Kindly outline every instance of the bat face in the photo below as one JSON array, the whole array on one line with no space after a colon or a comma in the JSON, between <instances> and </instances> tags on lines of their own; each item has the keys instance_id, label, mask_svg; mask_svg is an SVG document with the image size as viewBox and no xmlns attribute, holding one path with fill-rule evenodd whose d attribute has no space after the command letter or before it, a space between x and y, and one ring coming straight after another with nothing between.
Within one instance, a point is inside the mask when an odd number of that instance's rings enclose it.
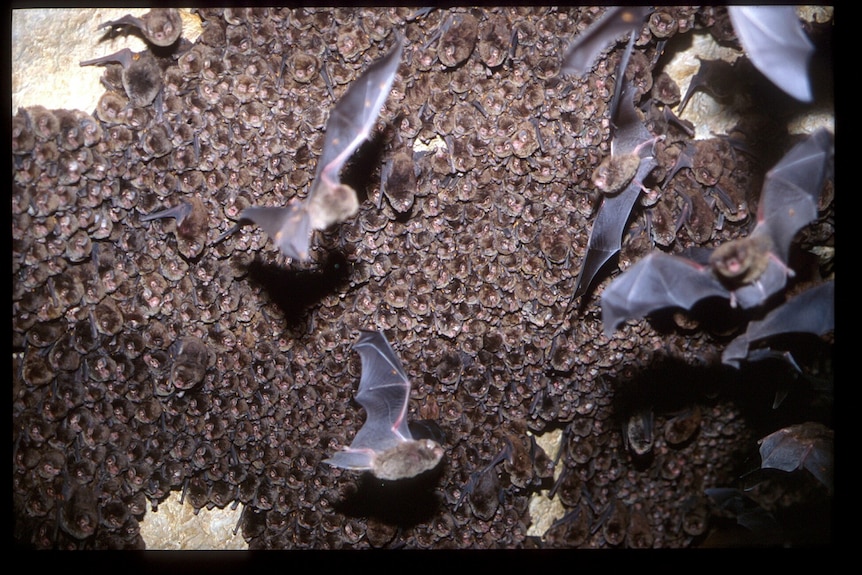
<instances>
[{"instance_id":1,"label":"bat face","mask_svg":"<svg viewBox=\"0 0 862 575\"><path fill-rule=\"evenodd\" d=\"M333 466L359 470L368 470L381 479L393 480L412 477L435 467L443 456L443 449L435 442L428 439L414 440L408 428L406 417L410 388L410 382L399 360L382 332L362 330L354 349L359 353L362 365L362 374L356 400L366 409L366 421L349 447L325 460Z\"/></svg>"}]
</instances>

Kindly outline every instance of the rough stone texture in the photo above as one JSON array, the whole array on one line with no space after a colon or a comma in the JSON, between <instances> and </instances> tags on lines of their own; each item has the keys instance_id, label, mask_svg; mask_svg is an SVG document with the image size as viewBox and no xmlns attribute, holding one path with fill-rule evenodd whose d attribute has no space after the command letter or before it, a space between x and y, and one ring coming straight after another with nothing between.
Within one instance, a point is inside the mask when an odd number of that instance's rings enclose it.
<instances>
[{"instance_id":1,"label":"rough stone texture","mask_svg":"<svg viewBox=\"0 0 862 575\"><path fill-rule=\"evenodd\" d=\"M594 216L591 172L609 152L608 108L623 43L612 47L583 78L559 78L559 57L569 40L596 20L602 8L456 8L419 13L414 9L200 9L201 36L159 57L165 83L162 107L125 108L116 66L104 68L108 91L98 105L32 102L13 108L13 390L13 534L17 545L39 548L139 548L147 545L140 524L178 492L198 512L244 505L241 533L251 548L487 547L682 547L718 544L807 544L829 542L830 496L809 474L757 475L757 440L785 425L811 420L831 424L831 339L793 348L805 378L772 361L737 372L720 367L720 352L746 319L721 307L628 322L608 339L602 332L599 295L617 270L605 270L579 309L569 305ZM681 171L653 204L635 207L618 262L623 269L651 250L710 246L749 233L764 172L792 143L786 124L832 101L831 80L818 76L816 106L801 106L767 90L769 101L741 110L742 131L753 157L709 135L726 171L723 190L745 207L731 211L712 190ZM357 152L343 175L363 198L357 217L314 236L310 263L287 262L261 230L249 225L216 244L248 204L279 205L304 196L316 170L328 110L354 79L392 45L394 30L405 36L405 57L372 143ZM409 419L431 421L442 434L446 454L439 468L412 481L384 484L321 462L351 440L365 419L354 399L360 360L350 348L359 328L384 329L413 381ZM831 276L834 256L834 190L827 184L818 220L802 233L794 291ZM737 537L735 515L710 503L703 490L762 479L748 495L783 527ZM722 9L677 7L665 10L679 25L666 58L721 21ZM200 200L209 217L194 233L179 231L173 218L142 221L142 217L193 198ZM655 189L689 137L651 115L649 129L669 134L657 157ZM651 450L640 456L625 447L622 431L633 418L653 413ZM380 166L393 155L418 150L415 173L380 188ZM658 42L645 26L635 51L652 79L667 59L654 58ZM529 502L544 492L555 503L554 520L541 537ZM704 230L684 220L681 193L697 199ZM443 35L453 14L473 25L476 38ZM819 46L830 46L831 20L806 26ZM691 418L691 436L681 441L665 427L678 416ZM560 452L530 438L559 432ZM516 49L494 30L519 29ZM828 76L831 53L815 69ZM508 55L498 65L495 43ZM776 391L788 396L773 410Z\"/></svg>"}]
</instances>

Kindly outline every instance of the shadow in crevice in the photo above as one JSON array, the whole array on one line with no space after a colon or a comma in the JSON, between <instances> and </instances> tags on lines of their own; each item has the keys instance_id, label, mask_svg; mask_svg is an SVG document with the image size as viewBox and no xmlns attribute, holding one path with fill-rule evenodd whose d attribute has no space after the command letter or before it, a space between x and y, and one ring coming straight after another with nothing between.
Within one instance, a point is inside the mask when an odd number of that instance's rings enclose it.
<instances>
[{"instance_id":1,"label":"shadow in crevice","mask_svg":"<svg viewBox=\"0 0 862 575\"><path fill-rule=\"evenodd\" d=\"M426 522L436 514L442 503L434 490L442 474L444 465L439 465L435 468L415 477L393 481L380 480L368 472L362 474L355 489L333 507L340 513L354 517L373 517L385 523L405 528Z\"/></svg>"},{"instance_id":2,"label":"shadow in crevice","mask_svg":"<svg viewBox=\"0 0 862 575\"><path fill-rule=\"evenodd\" d=\"M341 252L333 251L326 254L325 259L317 269L297 270L286 268L280 265L262 262L257 256L248 266L248 278L251 283L261 286L270 298L284 313L286 323L289 327L297 325L306 315L309 309L330 293L335 293L349 282L352 266Z\"/></svg>"}]
</instances>

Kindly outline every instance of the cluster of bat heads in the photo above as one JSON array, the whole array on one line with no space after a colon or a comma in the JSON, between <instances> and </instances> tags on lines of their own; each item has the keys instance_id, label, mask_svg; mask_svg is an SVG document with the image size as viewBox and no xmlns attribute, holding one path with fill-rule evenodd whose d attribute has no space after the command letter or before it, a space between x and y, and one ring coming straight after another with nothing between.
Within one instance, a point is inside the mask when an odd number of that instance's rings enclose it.
<instances>
[{"instance_id":1,"label":"cluster of bat heads","mask_svg":"<svg viewBox=\"0 0 862 575\"><path fill-rule=\"evenodd\" d=\"M685 257L655 251L633 265L607 286L601 296L602 318L608 338L623 321L672 307L688 309L704 298L717 297L746 310L762 307L783 290L795 272L788 265L791 246L798 231L817 217L818 196L831 172L834 145L831 133L821 128L793 147L767 174L760 197L756 226L748 237L730 241L707 253L692 253ZM651 9L643 7L609 8L603 17L574 40L564 55L561 73L582 75L590 70L599 54L625 34L631 35L620 65L611 110L611 154L596 168L591 181L603 194L572 299L584 296L605 264L620 250L622 235L648 174L657 166L652 147L657 140L642 123L633 101L634 89L624 73L637 33ZM393 84L404 48L400 36L387 54L370 65L347 90L329 114L321 158L307 195L282 207L248 206L240 213L239 222L215 241L237 232L244 223L254 223L263 229L286 257L306 262L314 230L323 230L356 215L360 204L355 190L340 181L340 172L359 146L370 136ZM392 480L411 477L437 466L444 452L432 439L413 439L406 420L410 383L404 369L382 332L361 330L354 348L361 357L362 373L356 400L366 409L366 421L350 445L326 460L330 465L357 470L371 470L378 478ZM742 45L755 67L789 95L804 102L812 99L807 67L813 48L791 7L728 7L731 20ZM770 349L749 349L756 342L787 331L822 334L834 329L834 286L832 280L785 302L758 321L751 321L747 331L726 348L722 361L733 366L772 355ZM158 95L160 84L158 67L149 55L127 51L80 63L84 66L118 61L123 65L122 82L133 106L149 105ZM182 25L175 10L154 10L142 18L127 17L102 24L107 28L135 27L155 46L168 46L178 39ZM180 231L204 207L187 202L144 218L176 217Z\"/></svg>"}]
</instances>

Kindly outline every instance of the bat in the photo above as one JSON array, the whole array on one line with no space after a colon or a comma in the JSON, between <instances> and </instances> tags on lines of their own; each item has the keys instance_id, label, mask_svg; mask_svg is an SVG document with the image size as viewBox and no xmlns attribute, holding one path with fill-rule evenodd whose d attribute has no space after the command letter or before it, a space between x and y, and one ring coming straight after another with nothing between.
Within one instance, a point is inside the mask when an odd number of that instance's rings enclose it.
<instances>
[{"instance_id":1,"label":"bat","mask_svg":"<svg viewBox=\"0 0 862 575\"><path fill-rule=\"evenodd\" d=\"M771 468L791 472L802 468L806 469L831 492L833 488L833 431L820 423L807 422L781 429L759 440L759 452L761 456L761 468Z\"/></svg>"},{"instance_id":2,"label":"bat","mask_svg":"<svg viewBox=\"0 0 862 575\"><path fill-rule=\"evenodd\" d=\"M182 18L177 8L154 8L139 18L131 15L127 15L115 20L104 22L97 29L108 27L112 29L124 26L131 26L139 29L147 41L157 46L164 47L172 45L180 36L182 32Z\"/></svg>"},{"instance_id":3,"label":"bat","mask_svg":"<svg viewBox=\"0 0 862 575\"><path fill-rule=\"evenodd\" d=\"M146 222L156 219L171 218L176 218L176 232L181 236L188 238L194 238L206 233L207 228L208 214L205 206L202 200L196 196L192 196L173 207L158 211L141 217L139 221Z\"/></svg>"},{"instance_id":4,"label":"bat","mask_svg":"<svg viewBox=\"0 0 862 575\"><path fill-rule=\"evenodd\" d=\"M593 182L604 194L588 242L585 258L578 276L572 300L576 299L586 293L600 269L620 250L623 232L632 210L643 188L643 181L657 165L647 145L657 140L646 128L637 113L634 103L634 86L625 80L625 73L621 70L617 75L625 85L620 92L620 104L615 106L616 114L612 125L611 154L594 171Z\"/></svg>"},{"instance_id":5,"label":"bat","mask_svg":"<svg viewBox=\"0 0 862 575\"><path fill-rule=\"evenodd\" d=\"M722 363L739 368L741 360L749 360L753 358L749 350L752 343L783 333L809 333L817 335L824 335L834 329L834 281L828 281L805 291L769 312L763 319L749 322L745 333L732 340L722 354Z\"/></svg>"},{"instance_id":6,"label":"bat","mask_svg":"<svg viewBox=\"0 0 862 575\"><path fill-rule=\"evenodd\" d=\"M136 53L126 48L115 53L102 57L80 62L80 66L99 65L115 62L121 64L123 68L121 77L124 89L133 107L145 107L154 101L162 87L162 79L161 70L155 58L152 54L147 51Z\"/></svg>"},{"instance_id":7,"label":"bat","mask_svg":"<svg viewBox=\"0 0 862 575\"><path fill-rule=\"evenodd\" d=\"M443 455L443 450L437 442L430 439L414 439L409 429L406 416L410 390L410 382L402 365L383 333L379 331L361 330L359 338L353 347L360 355L362 370L358 392L354 398L366 409L366 420L349 447L345 448L324 461L336 467L357 470L370 470L376 477L386 480L395 480L412 477L436 467Z\"/></svg>"},{"instance_id":8,"label":"bat","mask_svg":"<svg viewBox=\"0 0 862 575\"><path fill-rule=\"evenodd\" d=\"M568 74L582 75L591 69L599 55L611 44L622 36L639 28L652 10L649 6L607 7L602 17L574 39L562 57L561 73Z\"/></svg>"},{"instance_id":9,"label":"bat","mask_svg":"<svg viewBox=\"0 0 862 575\"><path fill-rule=\"evenodd\" d=\"M311 233L315 230L323 230L354 215L358 209L358 199L354 189L339 181L341 169L361 143L369 137L380 111L391 89L400 62L403 46L400 37L395 47L385 56L372 64L349 88L333 109L327 122L323 152L318 162L317 171L305 201L294 201L286 207L249 206L240 213L240 220L249 220L263 229L285 255L295 260L308 260Z\"/></svg>"},{"instance_id":10,"label":"bat","mask_svg":"<svg viewBox=\"0 0 862 575\"><path fill-rule=\"evenodd\" d=\"M793 6L728 6L728 13L734 29L744 50L754 66L774 84L797 100L809 103L812 99L812 93L808 75L808 65L814 50L814 46L804 32Z\"/></svg>"},{"instance_id":11,"label":"bat","mask_svg":"<svg viewBox=\"0 0 862 575\"><path fill-rule=\"evenodd\" d=\"M602 314L605 333L608 337L624 319L643 316L657 310L669 307L689 309L700 300L715 296L729 299L731 305L747 309L759 306L785 286L788 277L794 273L787 265L790 247L795 234L817 216L817 201L831 163L833 145L831 132L821 128L792 148L766 175L758 209L757 224L749 236L726 242L712 252L706 264L682 257L655 251L636 263L613 281L602 294Z\"/></svg>"}]
</instances>

